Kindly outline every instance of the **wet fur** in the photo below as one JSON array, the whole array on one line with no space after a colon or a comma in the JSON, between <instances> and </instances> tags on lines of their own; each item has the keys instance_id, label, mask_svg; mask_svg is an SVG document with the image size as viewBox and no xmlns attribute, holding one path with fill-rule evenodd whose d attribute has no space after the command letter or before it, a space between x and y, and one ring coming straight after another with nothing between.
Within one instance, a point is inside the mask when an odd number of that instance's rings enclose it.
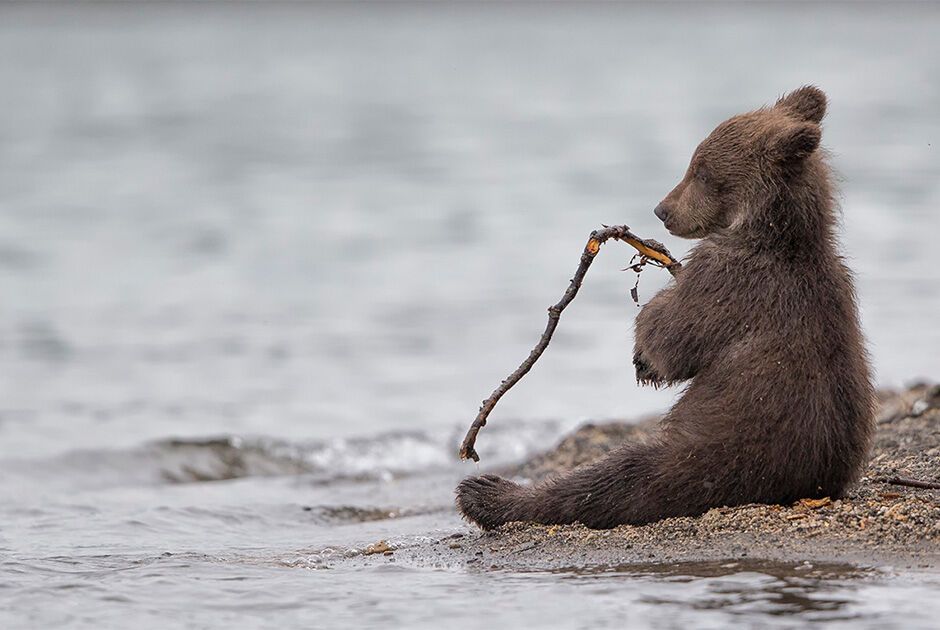
<instances>
[{"instance_id":1,"label":"wet fur","mask_svg":"<svg viewBox=\"0 0 940 630\"><path fill-rule=\"evenodd\" d=\"M667 229L679 236L703 239L693 250L678 277L643 308L636 321L634 362L638 381L658 386L688 382L684 393L664 418L659 436L646 444L625 444L600 461L530 487L490 475L465 479L457 488L457 508L469 520L488 530L507 522L582 523L593 528L645 523L672 516L700 514L713 507L749 503L788 503L803 497L839 496L856 479L867 456L873 431L874 397L869 367L859 326L851 275L838 253L834 235L835 207L830 172L819 144L826 99L818 88L804 87L779 100L775 106L734 117L722 124L698 147L683 180L661 203Z\"/></svg>"}]
</instances>

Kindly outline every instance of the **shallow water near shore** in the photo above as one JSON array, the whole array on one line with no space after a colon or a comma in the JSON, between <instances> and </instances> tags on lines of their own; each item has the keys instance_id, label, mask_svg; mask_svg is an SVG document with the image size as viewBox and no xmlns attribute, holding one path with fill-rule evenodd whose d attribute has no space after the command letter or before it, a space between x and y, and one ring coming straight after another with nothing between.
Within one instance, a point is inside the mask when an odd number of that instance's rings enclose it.
<instances>
[{"instance_id":1,"label":"shallow water near shore","mask_svg":"<svg viewBox=\"0 0 940 630\"><path fill-rule=\"evenodd\" d=\"M859 628L929 628L940 613L940 573L876 563L846 564L797 560L785 562L738 557L712 562L666 563L651 557L650 564L582 564L566 568L512 570L487 566L487 562L432 555L420 562L402 554L410 548L462 545L480 535L457 520L450 503L451 491L464 470L450 463L408 469L404 462L432 444L391 434L369 442L296 445L291 449L229 440L151 445L133 452L72 453L42 462L31 461L29 479L22 466L5 461L0 596L0 623L5 627L125 627L132 618L136 627L366 627L438 628L442 619L457 628L491 627L495 618L508 627L540 626L670 628L683 627L796 627L808 624ZM392 448L402 456L401 465L371 469L348 453ZM330 474L316 470L318 460L338 462L346 458L346 470L331 465ZM367 555L370 545L385 540L394 551ZM528 439L505 431L490 437L503 443Z\"/></svg>"},{"instance_id":2,"label":"shallow water near shore","mask_svg":"<svg viewBox=\"0 0 940 630\"><path fill-rule=\"evenodd\" d=\"M329 627L610 627L935 627L940 615L940 578L931 570L733 558L711 563L575 566L565 570L493 570L479 562L407 562L401 553L361 555L381 539L400 549L477 536L452 510L453 486L478 467L453 461L457 444L483 397L527 354L572 272L588 231L602 223L629 223L639 235L667 239L650 211L679 178L695 145L718 121L808 81L825 87L832 101L824 138L842 180L843 246L853 270L880 385L940 375L940 223L940 13L935 6L762 7L624 6L535 7L161 4L56 6L4 5L0 9L0 280L5 301L0 313L0 627ZM636 388L630 364L633 273L621 273L630 253L614 243L605 248L539 366L503 400L477 445L487 467L521 461L585 419L637 418L665 409L677 392ZM668 281L667 275L648 269L639 283L641 302ZM678 255L689 243L669 241Z\"/></svg>"}]
</instances>

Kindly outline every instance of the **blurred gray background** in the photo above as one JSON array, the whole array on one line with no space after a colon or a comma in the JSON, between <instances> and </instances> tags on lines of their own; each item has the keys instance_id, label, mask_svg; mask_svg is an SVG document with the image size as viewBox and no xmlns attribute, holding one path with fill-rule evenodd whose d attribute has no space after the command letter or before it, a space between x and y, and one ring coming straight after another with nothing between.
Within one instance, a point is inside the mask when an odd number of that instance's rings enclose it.
<instances>
[{"instance_id":1,"label":"blurred gray background","mask_svg":"<svg viewBox=\"0 0 940 630\"><path fill-rule=\"evenodd\" d=\"M0 6L0 379L0 452L24 455L99 444L126 445L157 436L247 432L293 436L355 435L404 427L462 427L494 385L523 358L543 327L544 309L561 295L588 232L601 223L627 223L642 235L662 238L678 253L689 245L668 237L650 210L680 178L694 147L719 121L805 83L819 84L832 98L823 138L842 177L845 252L856 271L865 326L880 384L940 375L938 208L940 201L940 45L936 5L826 7L657 5L504 6L424 5L158 5ZM616 243L606 249L537 369L501 403L500 415L566 419L634 415L666 407L675 393L638 390L630 363L633 273L620 273L632 251ZM642 300L667 281L666 273L648 269L639 285Z\"/></svg>"}]
</instances>

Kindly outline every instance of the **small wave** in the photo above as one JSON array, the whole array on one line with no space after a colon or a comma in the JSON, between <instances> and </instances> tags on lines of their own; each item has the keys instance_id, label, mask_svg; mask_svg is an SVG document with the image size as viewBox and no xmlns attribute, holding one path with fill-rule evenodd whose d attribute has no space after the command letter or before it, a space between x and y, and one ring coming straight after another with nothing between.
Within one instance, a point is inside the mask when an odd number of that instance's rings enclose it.
<instances>
[{"instance_id":1,"label":"small wave","mask_svg":"<svg viewBox=\"0 0 940 630\"><path fill-rule=\"evenodd\" d=\"M153 443L144 449L155 461L160 479L172 483L184 483L227 480L245 477L293 475L312 472L301 453L285 442L259 439L248 440L232 436L204 439L172 439Z\"/></svg>"},{"instance_id":2,"label":"small wave","mask_svg":"<svg viewBox=\"0 0 940 630\"><path fill-rule=\"evenodd\" d=\"M440 441L420 433L398 433L374 437L295 443L276 439L221 436L202 439L170 439L153 442L134 448L119 450L98 449L73 451L45 460L8 460L0 463L0 471L35 481L87 487L118 485L214 482L249 477L307 475L316 485L342 480L388 479L446 465L450 450Z\"/></svg>"},{"instance_id":3,"label":"small wave","mask_svg":"<svg viewBox=\"0 0 940 630\"><path fill-rule=\"evenodd\" d=\"M164 481L178 483L225 480L251 476L308 475L318 484L341 480L365 480L389 478L447 465L449 450L442 441L420 432L398 432L365 438L350 438L296 443L266 438L221 437L198 440L171 439L153 443L148 450L159 457L161 466L160 475Z\"/></svg>"},{"instance_id":4,"label":"small wave","mask_svg":"<svg viewBox=\"0 0 940 630\"><path fill-rule=\"evenodd\" d=\"M317 441L295 442L263 437L219 436L196 439L168 439L147 443L139 447L119 450L98 449L73 451L45 460L7 460L0 463L0 473L27 477L33 481L54 483L80 487L145 484L215 482L250 477L283 476L304 476L316 485L343 481L393 479L428 471L457 467L456 435L435 435L417 431L404 431L372 436ZM544 441L555 435L558 425L547 423L515 423L510 428L493 430L488 436L488 448L484 453L489 464L515 461L548 444Z\"/></svg>"},{"instance_id":5,"label":"small wave","mask_svg":"<svg viewBox=\"0 0 940 630\"><path fill-rule=\"evenodd\" d=\"M364 438L348 438L310 444L306 445L305 460L312 469L326 480L338 478L388 478L430 469L452 465L451 448L447 441L422 432L409 432L398 432Z\"/></svg>"}]
</instances>

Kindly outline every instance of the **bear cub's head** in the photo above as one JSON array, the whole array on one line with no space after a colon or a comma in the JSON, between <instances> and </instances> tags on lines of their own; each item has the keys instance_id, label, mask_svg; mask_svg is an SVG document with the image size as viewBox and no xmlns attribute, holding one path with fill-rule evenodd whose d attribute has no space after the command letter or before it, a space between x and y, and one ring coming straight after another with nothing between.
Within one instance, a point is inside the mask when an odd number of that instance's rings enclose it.
<instances>
[{"instance_id":1,"label":"bear cub's head","mask_svg":"<svg viewBox=\"0 0 940 630\"><path fill-rule=\"evenodd\" d=\"M688 238L701 238L715 231L732 226L743 210L765 200L786 185L803 171L806 162L819 146L821 135L820 123L826 112L826 95L815 86L806 86L792 92L778 100L774 106L735 116L720 124L695 150L684 178L663 200L654 211L672 235Z\"/></svg>"}]
</instances>

